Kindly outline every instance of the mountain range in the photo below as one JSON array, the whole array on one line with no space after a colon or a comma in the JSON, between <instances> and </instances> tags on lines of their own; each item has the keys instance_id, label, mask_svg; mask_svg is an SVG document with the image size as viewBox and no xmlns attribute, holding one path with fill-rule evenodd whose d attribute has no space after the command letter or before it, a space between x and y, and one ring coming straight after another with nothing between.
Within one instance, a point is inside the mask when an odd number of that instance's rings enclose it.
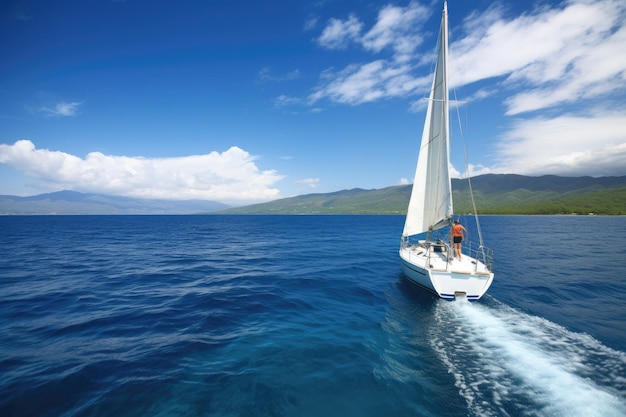
<instances>
[{"instance_id":1,"label":"mountain range","mask_svg":"<svg viewBox=\"0 0 626 417\"><path fill-rule=\"evenodd\" d=\"M232 208L217 201L193 200L178 201L172 200L145 199L111 196L70 191L63 191L28 197L0 196L0 214L6 215L95 214L405 214L411 190L411 185L398 185L374 190L356 189L319 194L310 194L276 200L264 203ZM626 176L614 177L571 177L547 176L533 177L510 174L488 174L471 178L471 184L477 212L483 214L587 214L626 215ZM467 180L452 179L455 212L459 214L474 212Z\"/></svg>"},{"instance_id":2,"label":"mountain range","mask_svg":"<svg viewBox=\"0 0 626 417\"><path fill-rule=\"evenodd\" d=\"M213 201L197 200L187 200L181 201L157 199L144 199L75 192L67 190L28 197L0 195L0 214L7 215L39 215L108 214L192 214L209 212L229 207L228 205Z\"/></svg>"},{"instance_id":3,"label":"mountain range","mask_svg":"<svg viewBox=\"0 0 626 417\"><path fill-rule=\"evenodd\" d=\"M549 175L537 177L533 177L511 174L487 174L471 178L471 184L477 208L472 207L468 179L452 179L452 185L455 213L505 214L599 214L626 215L626 176L614 177L562 177ZM260 204L226 209L218 212L225 214L405 214L411 191L411 185L401 185L372 190L355 189L323 194L311 194L282 199Z\"/></svg>"}]
</instances>

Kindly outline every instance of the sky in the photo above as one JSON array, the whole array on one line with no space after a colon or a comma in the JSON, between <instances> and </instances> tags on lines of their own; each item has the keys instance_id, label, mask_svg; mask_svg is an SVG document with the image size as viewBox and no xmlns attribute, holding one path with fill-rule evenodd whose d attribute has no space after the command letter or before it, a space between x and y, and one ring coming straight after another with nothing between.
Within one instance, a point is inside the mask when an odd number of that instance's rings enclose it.
<instances>
[{"instance_id":1,"label":"sky","mask_svg":"<svg viewBox=\"0 0 626 417\"><path fill-rule=\"evenodd\" d=\"M0 194L26 196L63 190L146 198L215 200L236 206L311 193L324 193L354 188L375 189L412 182L433 70L443 1L277 0L1 0L0 13ZM452 175L458 177L495 173L530 175L593 176L626 175L626 0L461 1L448 2L450 29L450 96L458 103L452 106Z\"/></svg>"}]
</instances>

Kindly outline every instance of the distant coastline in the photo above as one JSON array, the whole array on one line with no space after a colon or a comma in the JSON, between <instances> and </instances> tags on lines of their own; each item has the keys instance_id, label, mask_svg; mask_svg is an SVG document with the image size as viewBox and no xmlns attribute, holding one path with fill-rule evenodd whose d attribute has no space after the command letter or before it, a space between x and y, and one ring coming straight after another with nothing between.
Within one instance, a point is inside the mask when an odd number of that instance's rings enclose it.
<instances>
[{"instance_id":1,"label":"distant coastline","mask_svg":"<svg viewBox=\"0 0 626 417\"><path fill-rule=\"evenodd\" d=\"M192 200L181 201L169 200L143 199L64 191L28 197L0 196L0 215L98 215L219 214L310 215L321 214L405 215L410 192L411 185L399 185L374 190L356 189L325 193L316 193L275 200L269 202L238 207L231 207L218 201ZM626 176L614 177L570 177L548 176L535 177L507 174L486 174L471 179L475 200L480 215L626 215ZM456 213L465 214L473 212L467 180L453 179L452 184Z\"/></svg>"}]
</instances>

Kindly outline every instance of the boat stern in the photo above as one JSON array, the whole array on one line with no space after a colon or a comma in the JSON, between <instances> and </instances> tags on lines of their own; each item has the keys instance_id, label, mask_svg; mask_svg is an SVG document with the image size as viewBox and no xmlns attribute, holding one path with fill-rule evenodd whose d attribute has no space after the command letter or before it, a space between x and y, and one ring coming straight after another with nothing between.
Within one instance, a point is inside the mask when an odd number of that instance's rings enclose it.
<instances>
[{"instance_id":1,"label":"boat stern","mask_svg":"<svg viewBox=\"0 0 626 417\"><path fill-rule=\"evenodd\" d=\"M494 274L490 272L479 273L475 272L470 273L456 272L455 271L442 273L435 271L431 271L431 280L436 291L441 298L448 300L454 300L460 298L466 299L470 301L474 301L480 299L486 292L490 286L493 280Z\"/></svg>"},{"instance_id":2,"label":"boat stern","mask_svg":"<svg viewBox=\"0 0 626 417\"><path fill-rule=\"evenodd\" d=\"M464 298L468 300L478 300L484 295L492 283L494 275L486 265L478 260L469 256L463 255L461 259L452 258L451 250L444 244L420 241L417 245L402 245L399 252L404 273L411 281L435 293L441 298L448 300L454 300L458 298Z\"/></svg>"}]
</instances>

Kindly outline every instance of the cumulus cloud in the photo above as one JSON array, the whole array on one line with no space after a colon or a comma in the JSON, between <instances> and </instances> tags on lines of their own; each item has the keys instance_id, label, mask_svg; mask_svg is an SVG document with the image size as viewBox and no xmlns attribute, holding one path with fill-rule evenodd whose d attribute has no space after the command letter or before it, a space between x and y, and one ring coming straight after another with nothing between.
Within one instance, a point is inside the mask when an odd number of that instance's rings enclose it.
<instances>
[{"instance_id":1,"label":"cumulus cloud","mask_svg":"<svg viewBox=\"0 0 626 417\"><path fill-rule=\"evenodd\" d=\"M213 152L208 154L171 158L161 158L153 159L138 157L116 156L93 152L82 158L64 152L39 149L29 140L19 140L12 145L0 144L0 163L8 165L29 176L54 187L86 192L92 192L146 198L181 199L200 199L235 202L260 201L276 198L280 191L272 186L283 177L272 170L260 171L254 162L256 158L238 147L233 147L221 153Z\"/></svg>"}]
</instances>

